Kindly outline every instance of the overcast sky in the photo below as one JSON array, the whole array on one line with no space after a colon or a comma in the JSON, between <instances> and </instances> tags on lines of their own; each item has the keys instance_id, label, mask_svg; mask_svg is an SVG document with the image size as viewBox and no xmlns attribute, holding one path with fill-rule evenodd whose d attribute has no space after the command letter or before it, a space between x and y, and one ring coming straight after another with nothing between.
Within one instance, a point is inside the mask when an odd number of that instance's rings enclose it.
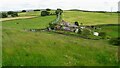
<instances>
[{"instance_id":1,"label":"overcast sky","mask_svg":"<svg viewBox=\"0 0 120 68\"><path fill-rule=\"evenodd\" d=\"M0 11L7 11L5 10L9 11L12 10L16 10L31 9L44 9L49 8L54 9L58 8L65 9L77 9L84 10L99 11L112 11L110 10L114 11L118 11L118 3L120 0L0 0Z\"/></svg>"}]
</instances>

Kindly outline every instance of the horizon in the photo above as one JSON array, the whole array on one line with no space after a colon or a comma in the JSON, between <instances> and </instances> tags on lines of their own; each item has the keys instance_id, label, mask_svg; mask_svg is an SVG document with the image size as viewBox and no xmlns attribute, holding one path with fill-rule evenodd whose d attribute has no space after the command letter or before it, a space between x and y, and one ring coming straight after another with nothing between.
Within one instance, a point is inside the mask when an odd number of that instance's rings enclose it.
<instances>
[{"instance_id":1,"label":"horizon","mask_svg":"<svg viewBox=\"0 0 120 68\"><path fill-rule=\"evenodd\" d=\"M13 11L24 10L39 9L47 9L45 8L55 9L60 8L64 10L76 9L80 10L95 11L103 11L114 12L118 11L119 6L118 8L118 6L119 0L96 0L98 1L90 0L92 1L86 0L75 0L77 1L71 0L72 1L64 0L56 0L58 1L54 0L43 0L45 1L39 0L32 0L28 1L28 0L27 1L19 0L10 0L12 1L4 0L5 1L1 0L0 5L1 3L0 7L0 11Z\"/></svg>"}]
</instances>

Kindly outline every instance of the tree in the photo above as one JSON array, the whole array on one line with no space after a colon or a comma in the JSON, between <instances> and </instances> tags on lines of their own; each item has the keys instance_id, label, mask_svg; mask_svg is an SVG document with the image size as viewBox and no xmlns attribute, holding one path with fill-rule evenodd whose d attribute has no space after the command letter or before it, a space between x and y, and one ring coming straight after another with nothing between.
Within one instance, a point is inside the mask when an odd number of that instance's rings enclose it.
<instances>
[{"instance_id":1,"label":"tree","mask_svg":"<svg viewBox=\"0 0 120 68\"><path fill-rule=\"evenodd\" d=\"M18 13L17 12L9 11L8 10L7 14L12 16L13 17L17 17L18 15Z\"/></svg>"},{"instance_id":2,"label":"tree","mask_svg":"<svg viewBox=\"0 0 120 68\"><path fill-rule=\"evenodd\" d=\"M16 13L15 11L14 13L10 15L13 17L17 17L18 15L17 11Z\"/></svg>"},{"instance_id":3,"label":"tree","mask_svg":"<svg viewBox=\"0 0 120 68\"><path fill-rule=\"evenodd\" d=\"M61 9L57 9L55 12L57 16L60 12L60 16L63 12L63 10Z\"/></svg>"},{"instance_id":4,"label":"tree","mask_svg":"<svg viewBox=\"0 0 120 68\"><path fill-rule=\"evenodd\" d=\"M22 10L22 12L26 12L26 10Z\"/></svg>"},{"instance_id":5,"label":"tree","mask_svg":"<svg viewBox=\"0 0 120 68\"><path fill-rule=\"evenodd\" d=\"M12 11L8 11L7 14L9 15L11 15L15 12Z\"/></svg>"},{"instance_id":6,"label":"tree","mask_svg":"<svg viewBox=\"0 0 120 68\"><path fill-rule=\"evenodd\" d=\"M74 24L77 26L79 26L79 23L76 21Z\"/></svg>"},{"instance_id":7,"label":"tree","mask_svg":"<svg viewBox=\"0 0 120 68\"><path fill-rule=\"evenodd\" d=\"M51 9L47 8L46 11L51 11Z\"/></svg>"},{"instance_id":8,"label":"tree","mask_svg":"<svg viewBox=\"0 0 120 68\"><path fill-rule=\"evenodd\" d=\"M45 16L50 15L50 12L45 11L41 11L41 16Z\"/></svg>"},{"instance_id":9,"label":"tree","mask_svg":"<svg viewBox=\"0 0 120 68\"><path fill-rule=\"evenodd\" d=\"M8 17L8 14L5 12L3 12L0 14L2 18L4 18Z\"/></svg>"},{"instance_id":10,"label":"tree","mask_svg":"<svg viewBox=\"0 0 120 68\"><path fill-rule=\"evenodd\" d=\"M39 9L35 9L37 10L33 10L36 11L41 11Z\"/></svg>"}]
</instances>

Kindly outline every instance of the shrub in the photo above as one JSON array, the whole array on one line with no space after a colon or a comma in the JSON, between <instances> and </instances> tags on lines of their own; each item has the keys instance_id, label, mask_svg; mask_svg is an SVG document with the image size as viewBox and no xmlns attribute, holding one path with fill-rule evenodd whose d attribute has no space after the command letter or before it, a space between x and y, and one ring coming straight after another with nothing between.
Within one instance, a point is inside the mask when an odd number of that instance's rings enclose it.
<instances>
[{"instance_id":1,"label":"shrub","mask_svg":"<svg viewBox=\"0 0 120 68\"><path fill-rule=\"evenodd\" d=\"M101 35L102 39L105 39L106 37L106 33L104 32L100 32L99 35L100 37Z\"/></svg>"},{"instance_id":2,"label":"shrub","mask_svg":"<svg viewBox=\"0 0 120 68\"><path fill-rule=\"evenodd\" d=\"M51 11L51 9L47 8L46 11Z\"/></svg>"},{"instance_id":3,"label":"shrub","mask_svg":"<svg viewBox=\"0 0 120 68\"><path fill-rule=\"evenodd\" d=\"M54 29L57 24L55 24L49 23L49 26L53 31Z\"/></svg>"},{"instance_id":4,"label":"shrub","mask_svg":"<svg viewBox=\"0 0 120 68\"><path fill-rule=\"evenodd\" d=\"M26 10L22 10L22 12L26 12Z\"/></svg>"},{"instance_id":5,"label":"shrub","mask_svg":"<svg viewBox=\"0 0 120 68\"><path fill-rule=\"evenodd\" d=\"M111 38L109 42L109 43L113 45L120 46L120 37L116 37L118 38Z\"/></svg>"},{"instance_id":6,"label":"shrub","mask_svg":"<svg viewBox=\"0 0 120 68\"><path fill-rule=\"evenodd\" d=\"M7 14L9 15L11 15L15 12L12 11L8 11Z\"/></svg>"},{"instance_id":7,"label":"shrub","mask_svg":"<svg viewBox=\"0 0 120 68\"><path fill-rule=\"evenodd\" d=\"M4 18L8 17L8 14L5 12L3 12L0 14L2 18Z\"/></svg>"},{"instance_id":8,"label":"shrub","mask_svg":"<svg viewBox=\"0 0 120 68\"><path fill-rule=\"evenodd\" d=\"M77 26L79 26L79 23L76 21L74 24Z\"/></svg>"},{"instance_id":9,"label":"shrub","mask_svg":"<svg viewBox=\"0 0 120 68\"><path fill-rule=\"evenodd\" d=\"M17 17L18 15L17 11L16 13L15 11L14 13L10 15L13 17Z\"/></svg>"},{"instance_id":10,"label":"shrub","mask_svg":"<svg viewBox=\"0 0 120 68\"><path fill-rule=\"evenodd\" d=\"M50 12L44 11L42 11L41 14L41 16L45 16L50 15Z\"/></svg>"},{"instance_id":11,"label":"shrub","mask_svg":"<svg viewBox=\"0 0 120 68\"><path fill-rule=\"evenodd\" d=\"M61 9L57 9L55 12L57 16L60 12L60 16L63 12L63 10Z\"/></svg>"},{"instance_id":12,"label":"shrub","mask_svg":"<svg viewBox=\"0 0 120 68\"><path fill-rule=\"evenodd\" d=\"M18 15L18 13L17 12L9 11L8 10L7 14L12 16L13 17L17 17Z\"/></svg>"},{"instance_id":13,"label":"shrub","mask_svg":"<svg viewBox=\"0 0 120 68\"><path fill-rule=\"evenodd\" d=\"M84 28L82 31L81 35L84 37L88 38L88 36L92 34L90 30L91 29Z\"/></svg>"},{"instance_id":14,"label":"shrub","mask_svg":"<svg viewBox=\"0 0 120 68\"><path fill-rule=\"evenodd\" d=\"M35 9L37 10L33 10L36 11L41 11L39 9Z\"/></svg>"}]
</instances>

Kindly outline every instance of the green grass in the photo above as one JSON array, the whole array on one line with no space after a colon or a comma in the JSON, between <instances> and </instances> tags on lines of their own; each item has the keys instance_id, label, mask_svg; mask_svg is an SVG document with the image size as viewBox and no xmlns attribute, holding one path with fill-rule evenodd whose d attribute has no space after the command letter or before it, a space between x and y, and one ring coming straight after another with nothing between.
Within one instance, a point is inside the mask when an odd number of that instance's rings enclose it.
<instances>
[{"instance_id":1,"label":"green grass","mask_svg":"<svg viewBox=\"0 0 120 68\"><path fill-rule=\"evenodd\" d=\"M33 29L38 28L36 29L41 28L46 28L50 22L54 20L56 17L55 16L51 16L43 17L39 16L39 17L28 19L24 19L14 20L2 22L4 23L2 24L4 29L4 27L8 28L21 29ZM18 23L18 24L17 25L17 23Z\"/></svg>"},{"instance_id":2,"label":"green grass","mask_svg":"<svg viewBox=\"0 0 120 68\"><path fill-rule=\"evenodd\" d=\"M103 26L100 31L101 32L106 32L107 35L111 37L118 37L118 31L119 33L118 28L120 26Z\"/></svg>"},{"instance_id":3,"label":"green grass","mask_svg":"<svg viewBox=\"0 0 120 68\"><path fill-rule=\"evenodd\" d=\"M78 23L83 23L83 25L92 25L105 24L118 24L118 14L116 13L111 13L113 14L109 13L98 13L88 12L74 11L64 11L63 15L63 19L66 21L71 22L69 23L74 23L76 21L80 22Z\"/></svg>"},{"instance_id":4,"label":"green grass","mask_svg":"<svg viewBox=\"0 0 120 68\"><path fill-rule=\"evenodd\" d=\"M39 15L39 17L28 19L23 19L7 21L2 22L3 30L2 37L2 41L3 47L2 45L3 50L2 55L3 53L2 61L3 59L3 66L44 66L104 66L113 65L111 66L118 65L118 61L117 57L118 51L118 47L116 46L110 45L107 40L90 40L72 36L68 36L54 33L48 32L27 32L22 29L42 28L44 28L49 25L48 24L49 22L54 20L56 17L57 16L52 16L40 17ZM107 32L109 34L110 30L109 32L110 29L112 33L117 32L116 27L110 26L112 27L102 27L104 28L103 30ZM117 35L116 33L110 35L113 36ZM65 12L65 14L70 14L70 12ZM68 22L69 21L73 20L69 17L69 18ZM77 16L78 15L74 14L73 16ZM82 13L87 15L87 14L82 12ZM114 16L113 14L113 18L114 20ZM93 23L89 22L92 24L95 24ZM91 19L91 20L95 21L92 19ZM20 24L15 24L18 23ZM77 12L73 12L75 13ZM104 22L106 22L105 20ZM87 19L87 16L86 17Z\"/></svg>"},{"instance_id":5,"label":"green grass","mask_svg":"<svg viewBox=\"0 0 120 68\"><path fill-rule=\"evenodd\" d=\"M40 66L38 65L42 66L46 65L47 66L52 66L50 65L56 66L60 65L61 66L69 66L73 65L77 66L82 65L82 66L95 65L101 65L99 66L106 65L117 65L117 51L118 53L117 47L110 45L104 40L94 41L96 40L90 40L79 38L74 37L70 36L58 35L53 33L43 32L35 32L37 33L29 32L18 31L14 30L12 31L9 29L2 29L4 30L3 35L3 66L9 65L16 66L23 65L27 66L31 65Z\"/></svg>"},{"instance_id":6,"label":"green grass","mask_svg":"<svg viewBox=\"0 0 120 68\"><path fill-rule=\"evenodd\" d=\"M28 12L22 12L17 14L21 17L22 15L22 17L27 16L40 16L41 15L41 11L32 11ZM50 13L54 13L56 11L51 10L53 11L49 11Z\"/></svg>"},{"instance_id":7,"label":"green grass","mask_svg":"<svg viewBox=\"0 0 120 68\"><path fill-rule=\"evenodd\" d=\"M20 16L40 16L41 12L42 11L34 11L36 12L32 11L30 12L22 12L17 14Z\"/></svg>"}]
</instances>

